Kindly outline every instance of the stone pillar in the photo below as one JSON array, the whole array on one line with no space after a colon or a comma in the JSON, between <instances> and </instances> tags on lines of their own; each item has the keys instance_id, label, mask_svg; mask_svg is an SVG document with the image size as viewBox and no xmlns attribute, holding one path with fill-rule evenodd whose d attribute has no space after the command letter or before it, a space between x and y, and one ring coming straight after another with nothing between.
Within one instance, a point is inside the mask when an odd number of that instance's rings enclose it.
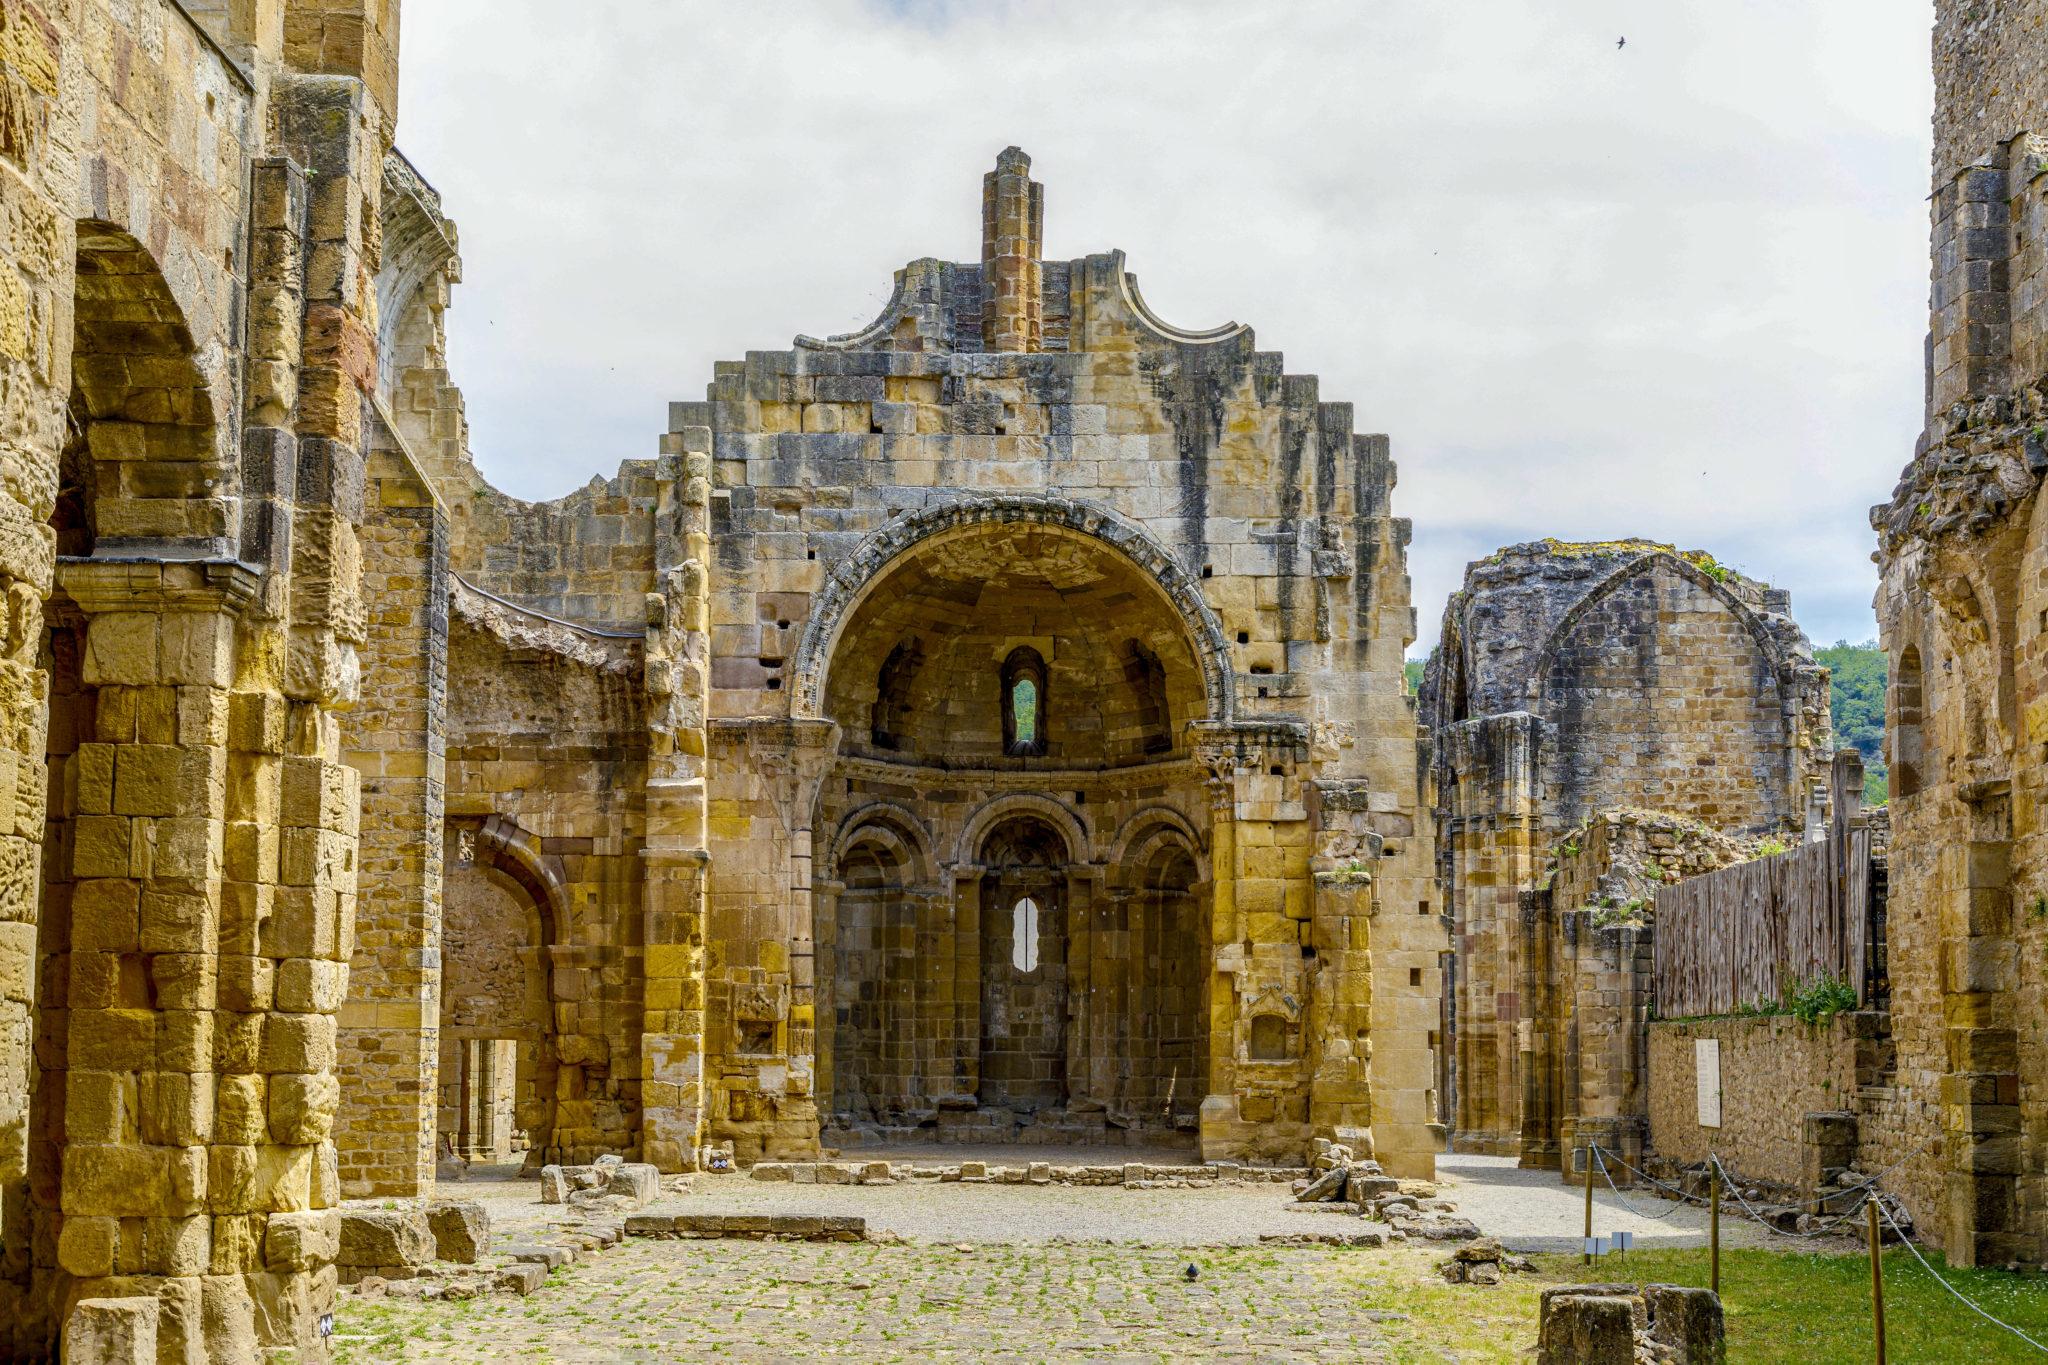
<instances>
[{"instance_id":1,"label":"stone pillar","mask_svg":"<svg viewBox=\"0 0 2048 1365\"><path fill-rule=\"evenodd\" d=\"M648 595L647 683L650 723L643 908L642 1159L667 1172L697 1169L707 1119L705 957L709 865L707 800L710 576L709 569L710 431L695 426L669 436L657 472L657 570L662 591Z\"/></svg>"},{"instance_id":2,"label":"stone pillar","mask_svg":"<svg viewBox=\"0 0 2048 1365\"><path fill-rule=\"evenodd\" d=\"M837 930L838 898L845 888L841 882L816 878L813 883L813 932L810 1001L814 1009L815 1035L814 1092L823 1117L831 1114L839 1082L834 1065L837 1015Z\"/></svg>"},{"instance_id":3,"label":"stone pillar","mask_svg":"<svg viewBox=\"0 0 2048 1365\"><path fill-rule=\"evenodd\" d=\"M61 580L88 619L83 681L97 688L93 744L81 745L74 848L65 1124L56 1260L84 1296L117 1296L136 1274L155 1277L167 1352L177 1359L229 1358L254 1345L317 1349L314 1320L331 1300L334 1282L326 1233L339 1192L329 1134L340 1091L333 1075L335 1026L353 940L356 830L360 799L355 772L336 762L336 728L317 702L290 703L261 684L269 650L236 647L238 620L257 592L257 575L234 563L68 563Z\"/></svg>"},{"instance_id":4,"label":"stone pillar","mask_svg":"<svg viewBox=\"0 0 2048 1365\"><path fill-rule=\"evenodd\" d=\"M1236 975L1247 966L1243 931L1235 900L1238 866L1232 789L1228 777L1215 773L1210 779L1212 887L1210 914L1213 971L1208 992L1209 1066L1206 1095L1200 1107L1199 1132L1203 1160L1235 1158L1240 1124L1237 1091L1237 1022Z\"/></svg>"},{"instance_id":5,"label":"stone pillar","mask_svg":"<svg viewBox=\"0 0 2048 1365\"><path fill-rule=\"evenodd\" d=\"M1015 146L1000 154L995 170L984 177L982 266L983 282L982 330L985 350L996 352L1038 352L1042 347L1042 279L1041 246L1043 205L1042 186L1029 179L1030 158Z\"/></svg>"},{"instance_id":6,"label":"stone pillar","mask_svg":"<svg viewBox=\"0 0 2048 1365\"><path fill-rule=\"evenodd\" d=\"M435 1170L436 1090L438 1085L445 796L445 727L449 617L449 516L395 437L374 423L361 542L365 596L384 607L372 613L363 652L362 701L342 716L344 758L362 777L365 812L357 952L349 976L349 998L340 1015L337 1070L352 1099L337 1118L335 1140L343 1187L354 1197L409 1197L430 1194Z\"/></svg>"},{"instance_id":7,"label":"stone pillar","mask_svg":"<svg viewBox=\"0 0 2048 1365\"><path fill-rule=\"evenodd\" d=\"M952 907L954 921L952 966L953 996L951 1045L953 1060L952 1077L933 1077L934 1099L947 1096L978 1097L980 1086L981 969L981 919L986 912L981 893L985 867L973 864L959 864L951 869L955 892Z\"/></svg>"},{"instance_id":8,"label":"stone pillar","mask_svg":"<svg viewBox=\"0 0 2048 1365\"><path fill-rule=\"evenodd\" d=\"M1974 1266L2035 1259L2039 1243L2022 1227L2019 1182L2026 1165L2019 1102L2018 1047L2012 977L2016 955L2012 925L2010 785L2000 781L1962 792L1969 810L1972 840L1942 850L1942 1000L1948 1073L1942 1077L1943 1151L1947 1188L1947 1227L1943 1245L1951 1266Z\"/></svg>"},{"instance_id":9,"label":"stone pillar","mask_svg":"<svg viewBox=\"0 0 2048 1365\"><path fill-rule=\"evenodd\" d=\"M1312 1077L1310 1120L1314 1135L1350 1147L1361 1160L1375 1154L1372 1016L1374 1001L1371 943L1376 903L1371 873L1337 869L1316 873L1316 914L1314 925L1317 965L1308 1027L1303 1031L1311 1049Z\"/></svg>"}]
</instances>

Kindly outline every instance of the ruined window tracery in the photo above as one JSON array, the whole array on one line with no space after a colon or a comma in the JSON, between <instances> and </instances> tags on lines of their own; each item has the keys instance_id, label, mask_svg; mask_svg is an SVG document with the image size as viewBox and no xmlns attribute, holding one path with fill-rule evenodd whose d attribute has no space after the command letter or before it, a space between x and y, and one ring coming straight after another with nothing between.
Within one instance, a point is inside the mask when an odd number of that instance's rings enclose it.
<instances>
[{"instance_id":1,"label":"ruined window tracery","mask_svg":"<svg viewBox=\"0 0 2048 1365\"><path fill-rule=\"evenodd\" d=\"M1003 664L1001 682L1003 704L1004 752L1013 756L1037 756L1047 753L1045 729L1047 668L1037 651L1027 646L1014 649Z\"/></svg>"}]
</instances>

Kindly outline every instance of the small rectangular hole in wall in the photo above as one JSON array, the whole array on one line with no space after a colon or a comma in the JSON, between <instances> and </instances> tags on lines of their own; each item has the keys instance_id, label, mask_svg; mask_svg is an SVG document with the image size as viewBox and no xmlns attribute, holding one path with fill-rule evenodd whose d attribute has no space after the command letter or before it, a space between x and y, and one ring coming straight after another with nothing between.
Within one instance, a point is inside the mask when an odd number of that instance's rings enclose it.
<instances>
[{"instance_id":1,"label":"small rectangular hole in wall","mask_svg":"<svg viewBox=\"0 0 2048 1365\"><path fill-rule=\"evenodd\" d=\"M1438 1031L1433 1030L1428 1032L1428 1046L1433 1048L1441 1046L1441 1037Z\"/></svg>"},{"instance_id":2,"label":"small rectangular hole in wall","mask_svg":"<svg viewBox=\"0 0 2048 1365\"><path fill-rule=\"evenodd\" d=\"M1268 695L1268 689L1262 686L1257 689L1257 696L1260 698L1266 698Z\"/></svg>"},{"instance_id":3,"label":"small rectangular hole in wall","mask_svg":"<svg viewBox=\"0 0 2048 1365\"><path fill-rule=\"evenodd\" d=\"M1422 983L1422 969L1418 967L1411 967L1409 970L1409 984L1412 986L1420 986Z\"/></svg>"},{"instance_id":4,"label":"small rectangular hole in wall","mask_svg":"<svg viewBox=\"0 0 2048 1365\"><path fill-rule=\"evenodd\" d=\"M1073 801L1075 805L1079 806L1087 804L1087 794L1084 792L1075 792L1073 796Z\"/></svg>"},{"instance_id":5,"label":"small rectangular hole in wall","mask_svg":"<svg viewBox=\"0 0 2048 1365\"><path fill-rule=\"evenodd\" d=\"M774 1020L743 1020L737 1021L738 1051L745 1055L774 1055L776 1025Z\"/></svg>"},{"instance_id":6,"label":"small rectangular hole in wall","mask_svg":"<svg viewBox=\"0 0 2048 1365\"><path fill-rule=\"evenodd\" d=\"M1243 645L1249 643L1249 636L1248 632L1241 631L1237 633L1237 643Z\"/></svg>"},{"instance_id":7,"label":"small rectangular hole in wall","mask_svg":"<svg viewBox=\"0 0 2048 1365\"><path fill-rule=\"evenodd\" d=\"M1272 666L1265 664L1255 664L1250 667L1249 671L1252 675L1263 676L1270 676L1273 671Z\"/></svg>"},{"instance_id":8,"label":"small rectangular hole in wall","mask_svg":"<svg viewBox=\"0 0 2048 1365\"><path fill-rule=\"evenodd\" d=\"M1200 576L1204 579L1210 579L1213 575L1213 566L1207 565L1203 565Z\"/></svg>"},{"instance_id":9,"label":"small rectangular hole in wall","mask_svg":"<svg viewBox=\"0 0 2048 1365\"><path fill-rule=\"evenodd\" d=\"M783 665L784 660L779 657L760 656L757 661L762 668L769 670L779 670Z\"/></svg>"},{"instance_id":10,"label":"small rectangular hole in wall","mask_svg":"<svg viewBox=\"0 0 2048 1365\"><path fill-rule=\"evenodd\" d=\"M767 690L780 690L782 685L782 679L778 677L772 677L767 680L766 685Z\"/></svg>"},{"instance_id":11,"label":"small rectangular hole in wall","mask_svg":"<svg viewBox=\"0 0 2048 1365\"><path fill-rule=\"evenodd\" d=\"M816 557L816 552L814 548L807 551L807 559L810 560L815 561Z\"/></svg>"},{"instance_id":12,"label":"small rectangular hole in wall","mask_svg":"<svg viewBox=\"0 0 2048 1365\"><path fill-rule=\"evenodd\" d=\"M1431 909L1430 902L1423 900L1418 904L1418 915L1428 915Z\"/></svg>"},{"instance_id":13,"label":"small rectangular hole in wall","mask_svg":"<svg viewBox=\"0 0 2048 1365\"><path fill-rule=\"evenodd\" d=\"M1271 776L1284 777L1285 773L1284 767L1276 765L1269 768L1269 773Z\"/></svg>"}]
</instances>

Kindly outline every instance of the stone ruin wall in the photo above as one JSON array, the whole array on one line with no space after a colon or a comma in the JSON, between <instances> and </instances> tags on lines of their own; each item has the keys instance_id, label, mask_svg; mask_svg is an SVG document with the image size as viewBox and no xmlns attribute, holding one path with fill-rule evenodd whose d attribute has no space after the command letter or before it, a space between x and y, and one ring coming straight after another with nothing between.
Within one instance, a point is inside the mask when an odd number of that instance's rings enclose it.
<instances>
[{"instance_id":1,"label":"stone ruin wall","mask_svg":"<svg viewBox=\"0 0 2048 1365\"><path fill-rule=\"evenodd\" d=\"M144 1295L160 1301L166 1358L244 1359L269 1348L314 1348L314 1322L333 1291L333 1031L350 949L360 803L354 771L342 766L334 712L352 703L364 626L359 588L363 409L375 306L361 285L377 261L377 175L395 112L395 6L263 2L233 9L52 0L10 5L0 39L8 95L0 136L7 229L0 237L0 356L8 407L0 469L0 583L7 605L0 672L6 818L0 846L0 1356L46 1354L78 1297Z\"/></svg>"},{"instance_id":2,"label":"stone ruin wall","mask_svg":"<svg viewBox=\"0 0 2048 1365\"><path fill-rule=\"evenodd\" d=\"M1937 5L1934 45L1936 85L1927 425L1889 503L1871 509L1880 544L1877 613L1892 668L1887 723L1893 814L1890 938L1898 1079L1888 1107L1909 1147L1933 1144L1943 1173L1942 1215L1922 1222L1956 1265L2040 1259L2048 1242L2048 1091L2048 1040L2027 1024L2048 1008L2048 914L2035 913L2048 885L2041 877L2042 700L2048 693L2039 481L2048 464L2040 439L2048 361L2041 282L2048 243L2048 106L2043 105L2041 34L2048 7L2034 0L1979 6L1944 0Z\"/></svg>"},{"instance_id":3,"label":"stone ruin wall","mask_svg":"<svg viewBox=\"0 0 2048 1365\"><path fill-rule=\"evenodd\" d=\"M1698 823L1734 835L1789 837L1802 826L1819 784L1820 739L1828 732L1826 677L1789 613L1789 595L1720 566L1709 556L1637 540L1575 545L1546 541L1511 547L1469 568L1465 588L1451 599L1420 697L1435 732L1439 874L1456 924L1455 1139L1459 1149L1521 1155L1526 1165L1557 1167L1574 1121L1631 1119L1641 1111L1642 1060L1625 1023L1645 1010L1637 966L1646 965L1647 935L1556 898L1550 861L1576 828L1603 842L1633 825L1601 813L1626 806L1677 844ZM1633 833L1590 863L1563 858L1555 873L1570 891L1578 875L1610 878ZM1641 1134L1610 1133L1617 1150L1640 1150Z\"/></svg>"}]
</instances>

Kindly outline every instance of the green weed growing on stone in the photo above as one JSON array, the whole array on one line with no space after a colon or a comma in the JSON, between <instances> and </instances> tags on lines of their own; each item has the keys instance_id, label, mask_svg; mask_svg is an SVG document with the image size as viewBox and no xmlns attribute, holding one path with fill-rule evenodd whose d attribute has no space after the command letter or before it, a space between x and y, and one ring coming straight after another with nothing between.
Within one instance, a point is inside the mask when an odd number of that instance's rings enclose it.
<instances>
[{"instance_id":1,"label":"green weed growing on stone","mask_svg":"<svg viewBox=\"0 0 2048 1365\"><path fill-rule=\"evenodd\" d=\"M1793 986L1787 991L1789 1012L1806 1024L1824 1023L1838 1013L1855 1009L1858 1002L1858 994L1854 986L1833 973L1824 973L1801 985Z\"/></svg>"}]
</instances>

